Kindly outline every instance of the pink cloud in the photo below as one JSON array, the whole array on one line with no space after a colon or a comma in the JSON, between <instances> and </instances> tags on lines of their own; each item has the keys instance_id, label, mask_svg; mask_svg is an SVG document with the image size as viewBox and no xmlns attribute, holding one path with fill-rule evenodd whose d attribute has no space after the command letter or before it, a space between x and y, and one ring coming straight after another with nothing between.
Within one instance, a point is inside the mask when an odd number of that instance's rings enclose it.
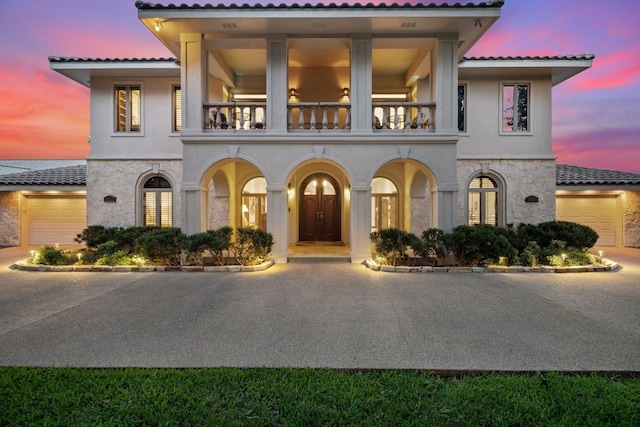
<instances>
[{"instance_id":1,"label":"pink cloud","mask_svg":"<svg viewBox=\"0 0 640 427\"><path fill-rule=\"evenodd\" d=\"M554 137L553 144L553 152L559 163L614 170L622 170L636 173L640 173L640 152L637 148L640 141L640 127L622 129L614 129L602 128L585 132L578 132L561 137Z\"/></svg>"},{"instance_id":2,"label":"pink cloud","mask_svg":"<svg viewBox=\"0 0 640 427\"><path fill-rule=\"evenodd\" d=\"M88 155L87 138L89 134L89 90L76 83L58 76L49 71L44 71L28 64L17 64L16 68L0 67L0 78L4 83L0 90L0 142L0 158L80 158Z\"/></svg>"}]
</instances>

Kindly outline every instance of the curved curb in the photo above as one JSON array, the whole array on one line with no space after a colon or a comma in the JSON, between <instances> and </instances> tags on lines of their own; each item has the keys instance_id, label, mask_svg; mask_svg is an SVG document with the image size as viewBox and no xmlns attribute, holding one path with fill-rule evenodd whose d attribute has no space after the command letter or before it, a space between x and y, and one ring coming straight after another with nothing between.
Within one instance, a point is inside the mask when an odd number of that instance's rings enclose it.
<instances>
[{"instance_id":1,"label":"curved curb","mask_svg":"<svg viewBox=\"0 0 640 427\"><path fill-rule=\"evenodd\" d=\"M420 266L399 266L381 265L370 259L367 259L362 262L366 267L374 271L405 273L571 273L616 271L620 268L619 264L604 258L604 263L600 264L585 266L579 266L555 267L549 266L533 267L519 266L505 267L501 266L483 267L442 267Z\"/></svg>"},{"instance_id":2,"label":"curved curb","mask_svg":"<svg viewBox=\"0 0 640 427\"><path fill-rule=\"evenodd\" d=\"M220 266L119 266L72 265L55 266L38 264L30 264L25 260L18 261L10 267L14 269L24 271L47 272L253 272L266 270L276 263L274 260L269 260L257 265L249 266L234 265Z\"/></svg>"}]
</instances>

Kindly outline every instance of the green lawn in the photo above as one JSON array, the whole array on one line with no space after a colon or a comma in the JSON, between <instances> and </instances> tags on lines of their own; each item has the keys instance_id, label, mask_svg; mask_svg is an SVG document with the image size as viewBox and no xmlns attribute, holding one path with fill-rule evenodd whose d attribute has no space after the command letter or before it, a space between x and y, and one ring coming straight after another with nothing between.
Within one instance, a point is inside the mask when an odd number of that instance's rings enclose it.
<instances>
[{"instance_id":1,"label":"green lawn","mask_svg":"<svg viewBox=\"0 0 640 427\"><path fill-rule=\"evenodd\" d=\"M492 374L455 377L441 377L418 372L394 371L351 372L314 369L136 369L0 368L0 426L107 425L161 425L288 426L412 426L640 426L640 378L569 375L553 373L522 375Z\"/></svg>"}]
</instances>

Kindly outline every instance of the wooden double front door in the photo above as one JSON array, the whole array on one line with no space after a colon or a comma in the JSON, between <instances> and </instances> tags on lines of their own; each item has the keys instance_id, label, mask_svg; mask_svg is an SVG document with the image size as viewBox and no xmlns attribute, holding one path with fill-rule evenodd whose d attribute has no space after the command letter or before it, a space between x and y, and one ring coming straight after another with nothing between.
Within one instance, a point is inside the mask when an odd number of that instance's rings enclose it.
<instances>
[{"instance_id":1,"label":"wooden double front door","mask_svg":"<svg viewBox=\"0 0 640 427\"><path fill-rule=\"evenodd\" d=\"M299 191L300 199L299 241L341 241L340 210L340 190L337 181L329 175L325 174L315 174L308 177L303 181Z\"/></svg>"}]
</instances>

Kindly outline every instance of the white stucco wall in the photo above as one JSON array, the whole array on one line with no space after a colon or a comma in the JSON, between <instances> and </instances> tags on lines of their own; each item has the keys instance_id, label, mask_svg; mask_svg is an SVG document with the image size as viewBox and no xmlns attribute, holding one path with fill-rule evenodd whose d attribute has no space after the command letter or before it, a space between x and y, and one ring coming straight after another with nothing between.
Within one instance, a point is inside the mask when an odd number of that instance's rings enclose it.
<instances>
[{"instance_id":1,"label":"white stucco wall","mask_svg":"<svg viewBox=\"0 0 640 427\"><path fill-rule=\"evenodd\" d=\"M500 176L504 180L506 188L506 219L505 224L536 223L555 220L555 195L556 181L555 160L458 160L458 167L458 220L460 224L467 224L466 202L467 196L467 187L471 176L482 171L484 164L487 171ZM532 195L538 197L538 203L525 203L525 198Z\"/></svg>"},{"instance_id":2,"label":"white stucco wall","mask_svg":"<svg viewBox=\"0 0 640 427\"><path fill-rule=\"evenodd\" d=\"M20 200L19 202L20 196L18 192L0 192L0 246L15 246L20 244Z\"/></svg>"},{"instance_id":3,"label":"white stucco wall","mask_svg":"<svg viewBox=\"0 0 640 427\"><path fill-rule=\"evenodd\" d=\"M90 159L142 159L149 158L180 159L182 155L182 146L179 133L172 132L173 102L173 87L180 84L180 78L117 79L113 78L93 78L91 82L91 150ZM115 126L115 120L114 89L116 85L140 85L142 101L141 132L114 132Z\"/></svg>"},{"instance_id":4,"label":"white stucco wall","mask_svg":"<svg viewBox=\"0 0 640 427\"><path fill-rule=\"evenodd\" d=\"M180 190L182 183L182 161L176 160L87 160L87 225L99 224L108 227L125 227L137 225L141 225L140 202L140 189L143 179L155 174L154 171L168 179L172 186L173 192L173 224L176 228L181 226L181 203ZM103 198L109 195L116 197L116 203L106 203Z\"/></svg>"},{"instance_id":5,"label":"white stucco wall","mask_svg":"<svg viewBox=\"0 0 640 427\"><path fill-rule=\"evenodd\" d=\"M549 79L503 78L486 79L488 78L463 79L461 72L460 84L467 84L467 102L466 121L467 133L461 135L458 145L458 158L484 157L489 158L540 158L544 155L552 159L551 83ZM501 100L503 83L530 83L529 121L530 131L505 133L501 132L502 121Z\"/></svg>"},{"instance_id":6,"label":"white stucco wall","mask_svg":"<svg viewBox=\"0 0 640 427\"><path fill-rule=\"evenodd\" d=\"M624 246L631 247L640 247L640 191L626 191L624 201Z\"/></svg>"}]
</instances>

